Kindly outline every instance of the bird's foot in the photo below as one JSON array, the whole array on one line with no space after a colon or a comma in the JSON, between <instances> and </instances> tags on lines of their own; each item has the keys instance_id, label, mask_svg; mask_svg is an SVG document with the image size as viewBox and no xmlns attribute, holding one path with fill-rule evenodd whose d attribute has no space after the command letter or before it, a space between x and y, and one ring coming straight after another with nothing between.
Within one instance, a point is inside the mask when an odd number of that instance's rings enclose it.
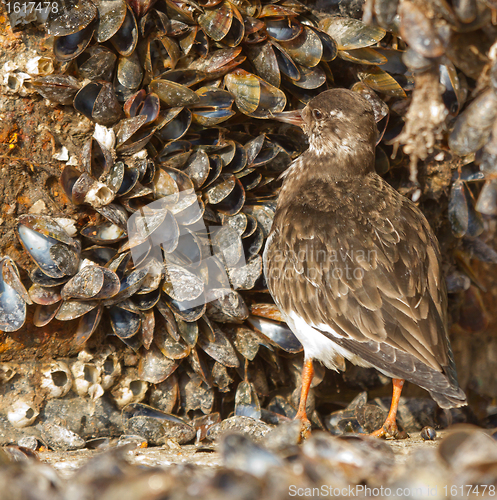
<instances>
[{"instance_id":1,"label":"bird's foot","mask_svg":"<svg viewBox=\"0 0 497 500\"><path fill-rule=\"evenodd\" d=\"M396 418L398 406L402 389L404 383L404 379L393 379L393 393L391 406L386 419L382 427L374 432L370 433L370 436L387 439L388 438L401 439L405 439L409 437L407 433L403 430L399 430L397 425Z\"/></svg>"},{"instance_id":2,"label":"bird's foot","mask_svg":"<svg viewBox=\"0 0 497 500\"><path fill-rule=\"evenodd\" d=\"M391 421L392 420L387 419L381 428L369 434L371 436L386 439L390 438L397 439L405 439L409 437L406 431L399 429L395 420Z\"/></svg>"},{"instance_id":3,"label":"bird's foot","mask_svg":"<svg viewBox=\"0 0 497 500\"><path fill-rule=\"evenodd\" d=\"M307 439L311 436L311 423L309 419L307 417L306 413L302 413L298 412L295 417L295 420L300 420L301 424L300 440L301 442Z\"/></svg>"}]
</instances>

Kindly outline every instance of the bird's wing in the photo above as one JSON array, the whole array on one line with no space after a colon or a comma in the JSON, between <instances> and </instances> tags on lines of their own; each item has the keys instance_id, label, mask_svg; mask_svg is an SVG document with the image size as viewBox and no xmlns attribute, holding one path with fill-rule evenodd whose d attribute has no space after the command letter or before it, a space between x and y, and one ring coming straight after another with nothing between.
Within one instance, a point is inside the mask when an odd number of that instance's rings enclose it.
<instances>
[{"instance_id":1,"label":"bird's wing","mask_svg":"<svg viewBox=\"0 0 497 500\"><path fill-rule=\"evenodd\" d=\"M282 205L273 224L273 232L266 256L266 278L270 291L283 312L297 314L309 324L334 340L339 336L343 346L379 368L379 364L394 365L402 372L402 363L409 373L421 362L436 372L446 371L452 385L457 385L447 334L447 301L446 290L440 267L440 253L436 239L425 218L416 206L403 197L378 176L372 174L351 193L346 183L340 184L307 186L297 201Z\"/></svg>"}]
</instances>

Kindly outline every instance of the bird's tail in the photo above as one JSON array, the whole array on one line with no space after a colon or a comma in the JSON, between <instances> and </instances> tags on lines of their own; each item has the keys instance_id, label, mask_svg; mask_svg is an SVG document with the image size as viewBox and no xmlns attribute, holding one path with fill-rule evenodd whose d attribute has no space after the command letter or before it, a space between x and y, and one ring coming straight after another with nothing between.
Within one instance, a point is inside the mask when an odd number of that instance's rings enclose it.
<instances>
[{"instance_id":1,"label":"bird's tail","mask_svg":"<svg viewBox=\"0 0 497 500\"><path fill-rule=\"evenodd\" d=\"M440 407L445 409L461 407L467 405L466 396L462 389L458 386L457 373L453 353L448 337L446 336L448 363L446 366L442 366L442 370L450 386L442 392L433 391L429 391L433 399L437 402Z\"/></svg>"},{"instance_id":2,"label":"bird's tail","mask_svg":"<svg viewBox=\"0 0 497 500\"><path fill-rule=\"evenodd\" d=\"M435 400L440 407L446 409L455 408L467 405L466 396L464 392L458 387L453 387L445 393L430 392L431 397Z\"/></svg>"}]
</instances>

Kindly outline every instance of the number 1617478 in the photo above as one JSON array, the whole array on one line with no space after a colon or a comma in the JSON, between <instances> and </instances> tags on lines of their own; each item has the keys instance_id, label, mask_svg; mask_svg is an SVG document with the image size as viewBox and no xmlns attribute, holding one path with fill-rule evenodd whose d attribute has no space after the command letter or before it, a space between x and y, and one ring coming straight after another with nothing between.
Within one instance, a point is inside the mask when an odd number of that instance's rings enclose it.
<instances>
[{"instance_id":1,"label":"number 1617478","mask_svg":"<svg viewBox=\"0 0 497 500\"><path fill-rule=\"evenodd\" d=\"M58 4L55 2L26 2L12 1L6 3L6 9L9 14L13 13L20 14L29 14L35 12L40 13L49 13L47 12L58 13Z\"/></svg>"},{"instance_id":2,"label":"number 1617478","mask_svg":"<svg viewBox=\"0 0 497 500\"><path fill-rule=\"evenodd\" d=\"M496 489L495 485L474 485L460 485L444 486L445 496L453 498L458 498L469 497L471 498L480 496L486 498L491 498L496 496Z\"/></svg>"}]
</instances>

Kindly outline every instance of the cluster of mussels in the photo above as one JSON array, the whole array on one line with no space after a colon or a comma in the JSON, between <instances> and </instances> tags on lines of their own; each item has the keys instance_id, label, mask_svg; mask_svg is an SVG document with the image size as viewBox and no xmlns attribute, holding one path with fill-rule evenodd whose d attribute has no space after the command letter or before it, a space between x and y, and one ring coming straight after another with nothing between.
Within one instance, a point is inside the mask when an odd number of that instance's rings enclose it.
<instances>
[{"instance_id":1,"label":"cluster of mussels","mask_svg":"<svg viewBox=\"0 0 497 500\"><path fill-rule=\"evenodd\" d=\"M34 304L33 324L44 329L52 320L71 321L78 358L43 371L47 398L65 396L70 389L96 400L109 390L119 408L147 401L160 410L191 416L216 412L276 420L294 416L300 345L272 305L263 279L261 253L274 216L279 175L307 147L302 131L273 121L273 114L303 107L312 97L333 86L349 87L365 96L373 105L378 126L377 171L399 187L400 167L410 163L398 146L400 142L411 159L411 181L402 190L418 200L424 188L427 197L443 198L443 190L422 186L417 179L417 160L454 167L448 211L454 237L467 239L473 256L497 263L497 254L476 237L483 233L484 215L497 216L497 184L494 174L497 151L497 73L493 1L448 2L435 0L366 2L363 20L347 16L347 2L340 3L341 15L324 15L295 0L264 2L260 0L81 0L61 2L44 23L53 40L56 73L32 78L33 89L52 102L73 107L95 123L95 134L86 141L77 166L66 165L59 179L64 191L85 217L84 228L66 219L32 214L18 217L16 233L34 263L28 285L9 256L0 261L0 330L13 333L25 325L28 304ZM11 409L9 420L18 427L32 424L40 412L34 400ZM466 264L448 278L451 292L467 290L477 279ZM99 334L108 346L95 355L86 348ZM13 379L17 369L14 363L2 365L3 382ZM314 379L314 387L323 381L322 374ZM20 20L9 13L13 26Z\"/></svg>"}]
</instances>

